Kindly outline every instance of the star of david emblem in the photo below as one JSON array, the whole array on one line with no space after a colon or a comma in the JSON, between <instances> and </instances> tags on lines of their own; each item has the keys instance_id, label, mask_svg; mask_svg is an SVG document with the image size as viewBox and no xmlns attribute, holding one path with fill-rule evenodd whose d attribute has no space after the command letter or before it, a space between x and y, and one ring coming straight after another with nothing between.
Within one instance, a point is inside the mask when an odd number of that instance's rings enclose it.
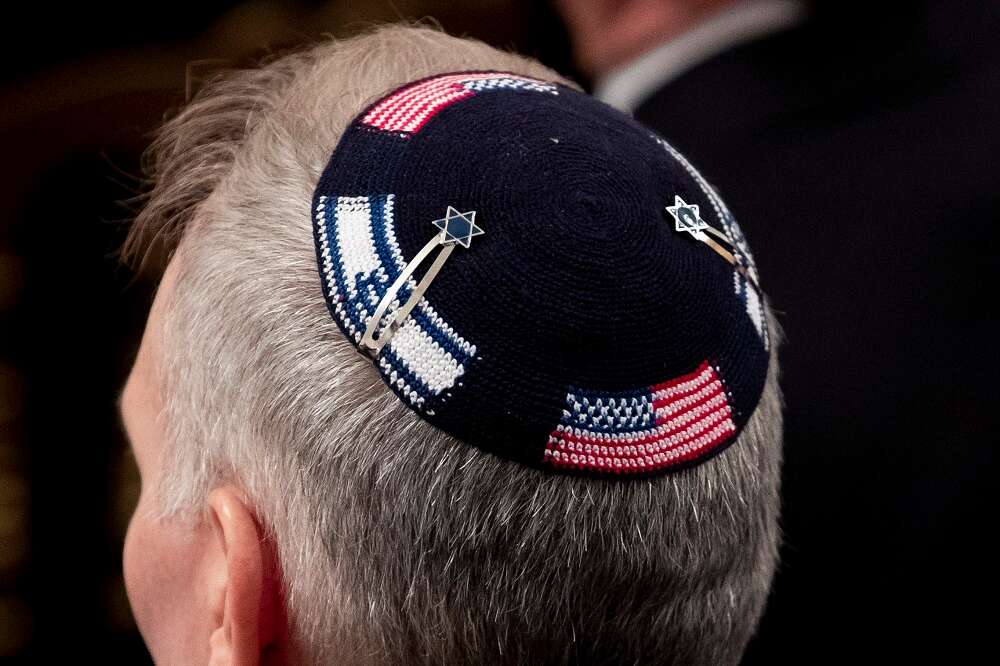
<instances>
[{"instance_id":1,"label":"star of david emblem","mask_svg":"<svg viewBox=\"0 0 1000 666\"><path fill-rule=\"evenodd\" d=\"M483 229L477 226L475 222L476 211L461 212L449 205L444 217L433 221L433 224L444 232L444 239L441 244L458 244L466 248L470 247L472 237L484 234Z\"/></svg>"},{"instance_id":2,"label":"star of david emblem","mask_svg":"<svg viewBox=\"0 0 1000 666\"><path fill-rule=\"evenodd\" d=\"M665 209L672 215L675 220L675 230L678 232L686 232L699 239L704 236L703 230L709 228L708 224L700 218L699 206L695 204L688 204L679 196L675 195L675 202L674 206L669 206Z\"/></svg>"}]
</instances>

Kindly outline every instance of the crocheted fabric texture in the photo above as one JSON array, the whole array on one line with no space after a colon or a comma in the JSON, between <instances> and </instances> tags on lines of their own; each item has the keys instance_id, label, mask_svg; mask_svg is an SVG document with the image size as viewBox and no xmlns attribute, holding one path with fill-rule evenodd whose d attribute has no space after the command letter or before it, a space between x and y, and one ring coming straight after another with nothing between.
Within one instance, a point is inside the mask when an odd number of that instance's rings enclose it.
<instances>
[{"instance_id":1,"label":"crocheted fabric texture","mask_svg":"<svg viewBox=\"0 0 1000 666\"><path fill-rule=\"evenodd\" d=\"M768 336L753 258L735 220L714 190L673 147L634 120L571 88L501 72L466 72L438 76L404 85L363 111L344 133L316 187L312 216L322 287L332 317L356 346L379 302L409 261L437 234L448 207L476 213L475 223L485 232L455 250L408 317L374 362L385 383L422 418L470 445L531 466L564 472L639 477L693 465L722 450L737 437L759 401L768 367ZM692 235L678 232L667 210L678 198L699 207L701 220L730 237L739 269ZM389 312L404 304L423 274L418 271L402 288Z\"/></svg>"}]
</instances>

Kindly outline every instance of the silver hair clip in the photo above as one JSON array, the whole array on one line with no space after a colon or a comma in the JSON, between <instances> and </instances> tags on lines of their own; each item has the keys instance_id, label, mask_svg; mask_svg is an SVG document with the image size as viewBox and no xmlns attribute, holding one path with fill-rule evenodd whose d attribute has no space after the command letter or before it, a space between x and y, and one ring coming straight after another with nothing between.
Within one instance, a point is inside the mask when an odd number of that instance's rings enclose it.
<instances>
[{"instance_id":1,"label":"silver hair clip","mask_svg":"<svg viewBox=\"0 0 1000 666\"><path fill-rule=\"evenodd\" d=\"M696 204L688 204L679 196L675 195L675 201L674 206L667 206L666 210L675 220L675 231L682 233L688 233L694 238L704 243L725 259L750 282L759 292L759 288L750 276L743 262L738 258L739 254L735 243L723 232L712 227L700 217L700 207ZM729 249L721 245L707 234L714 236L727 245Z\"/></svg>"},{"instance_id":2,"label":"silver hair clip","mask_svg":"<svg viewBox=\"0 0 1000 666\"><path fill-rule=\"evenodd\" d=\"M476 211L461 212L449 205L444 217L432 222L441 231L425 245L405 267L380 300L373 315L368 321L360 344L365 353L375 358L407 318L456 246L470 248L471 238L486 233L475 223ZM388 322L379 331L382 320L403 285L436 248L442 248L405 303L391 314Z\"/></svg>"}]
</instances>

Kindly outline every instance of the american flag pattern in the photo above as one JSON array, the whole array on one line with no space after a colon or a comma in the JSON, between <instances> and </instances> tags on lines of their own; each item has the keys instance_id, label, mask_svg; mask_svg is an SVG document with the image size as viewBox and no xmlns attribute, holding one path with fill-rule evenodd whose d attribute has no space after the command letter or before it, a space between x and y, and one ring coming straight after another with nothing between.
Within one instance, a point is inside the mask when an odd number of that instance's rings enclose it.
<instances>
[{"instance_id":1,"label":"american flag pattern","mask_svg":"<svg viewBox=\"0 0 1000 666\"><path fill-rule=\"evenodd\" d=\"M498 90L521 90L558 95L556 85L531 78L506 73L486 72L444 75L421 81L392 94L375 104L360 120L363 125L408 136L418 132L436 114L451 104L483 92Z\"/></svg>"},{"instance_id":2,"label":"american flag pattern","mask_svg":"<svg viewBox=\"0 0 1000 666\"><path fill-rule=\"evenodd\" d=\"M642 473L675 466L704 457L737 434L725 386L713 365L706 360L693 372L659 384L634 391L605 393L575 389L567 395L561 422L550 434L544 455L545 461L554 467L620 473Z\"/></svg>"}]
</instances>

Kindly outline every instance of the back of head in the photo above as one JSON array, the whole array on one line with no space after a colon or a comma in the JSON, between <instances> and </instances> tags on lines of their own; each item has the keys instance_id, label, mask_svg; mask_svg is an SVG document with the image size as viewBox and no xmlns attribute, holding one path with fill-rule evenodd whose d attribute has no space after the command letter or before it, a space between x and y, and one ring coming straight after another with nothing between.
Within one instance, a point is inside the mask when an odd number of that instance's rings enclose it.
<instances>
[{"instance_id":1,"label":"back of head","mask_svg":"<svg viewBox=\"0 0 1000 666\"><path fill-rule=\"evenodd\" d=\"M488 69L558 83L561 77L533 61L428 29L388 27L354 39L330 42L221 79L207 88L163 129L152 151L156 187L137 222L134 243L153 234L176 244L173 288L167 299L158 370L168 442L160 501L164 514L196 514L208 490L224 479L242 487L276 546L295 646L303 663L648 663L721 664L738 662L763 610L776 560L781 421L774 342L769 346L767 379L733 444L687 469L629 479L555 473L465 443L422 418L386 386L331 315L320 289L310 204L332 153L359 112L403 84L437 74ZM585 198L575 199L579 215L591 210Z\"/></svg>"}]
</instances>

